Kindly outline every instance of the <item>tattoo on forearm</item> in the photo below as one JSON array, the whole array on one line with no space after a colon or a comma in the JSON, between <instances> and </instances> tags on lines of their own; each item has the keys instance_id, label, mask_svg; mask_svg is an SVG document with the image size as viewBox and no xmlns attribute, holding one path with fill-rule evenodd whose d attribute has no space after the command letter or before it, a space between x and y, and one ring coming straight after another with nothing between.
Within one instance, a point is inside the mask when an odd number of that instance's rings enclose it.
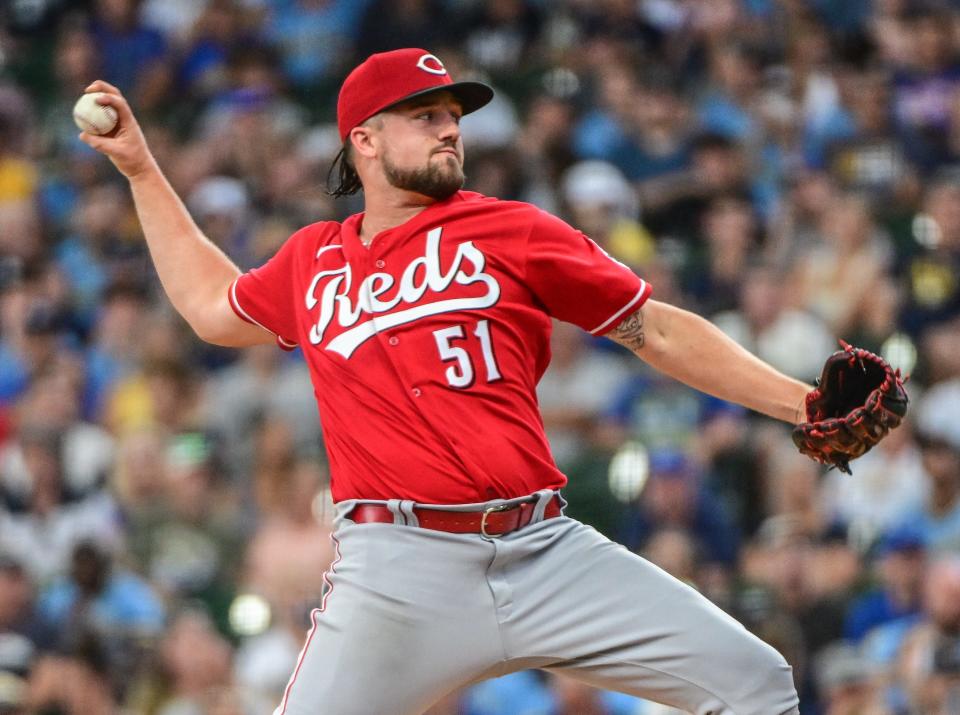
<instances>
[{"instance_id":1,"label":"tattoo on forearm","mask_svg":"<svg viewBox=\"0 0 960 715\"><path fill-rule=\"evenodd\" d=\"M643 326L644 320L642 308L641 308L623 320L608 336L616 342L634 351L638 350L644 346L644 331Z\"/></svg>"}]
</instances>

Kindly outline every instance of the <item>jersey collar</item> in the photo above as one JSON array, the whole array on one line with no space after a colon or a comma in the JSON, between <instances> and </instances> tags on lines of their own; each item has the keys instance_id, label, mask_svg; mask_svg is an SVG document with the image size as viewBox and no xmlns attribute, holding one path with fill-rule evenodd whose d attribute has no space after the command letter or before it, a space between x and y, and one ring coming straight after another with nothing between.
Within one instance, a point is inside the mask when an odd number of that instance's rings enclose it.
<instances>
[{"instance_id":1,"label":"jersey collar","mask_svg":"<svg viewBox=\"0 0 960 715\"><path fill-rule=\"evenodd\" d=\"M350 216L343 221L341 228L341 236L344 252L348 260L352 263L374 254L381 255L394 243L391 239L399 234L409 237L432 222L437 211L454 203L466 200L465 192L461 190L445 200L431 204L403 223L378 233L371 242L370 247L364 246L359 236L359 232L365 212L361 212Z\"/></svg>"}]
</instances>

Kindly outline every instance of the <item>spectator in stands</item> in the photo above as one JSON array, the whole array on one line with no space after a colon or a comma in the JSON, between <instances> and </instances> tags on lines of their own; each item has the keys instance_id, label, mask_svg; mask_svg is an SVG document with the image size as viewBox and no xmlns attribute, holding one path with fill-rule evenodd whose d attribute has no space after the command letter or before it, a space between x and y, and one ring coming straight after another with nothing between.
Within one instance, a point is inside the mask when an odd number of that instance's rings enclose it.
<instances>
[{"instance_id":1,"label":"spectator in stands","mask_svg":"<svg viewBox=\"0 0 960 715\"><path fill-rule=\"evenodd\" d=\"M882 691L877 685L880 675L879 669L862 655L856 647L846 643L838 642L823 649L816 657L816 679L818 690L823 700L825 715L859 715L864 712L873 715L895 715L883 700Z\"/></svg>"},{"instance_id":2,"label":"spectator in stands","mask_svg":"<svg viewBox=\"0 0 960 715\"><path fill-rule=\"evenodd\" d=\"M495 80L505 79L522 68L530 48L535 45L542 25L540 8L536 4L517 0L494 0L487 3L478 4L460 16L462 24L458 24L457 29L463 38L465 52L471 63L492 75Z\"/></svg>"},{"instance_id":3,"label":"spectator in stands","mask_svg":"<svg viewBox=\"0 0 960 715\"><path fill-rule=\"evenodd\" d=\"M258 503L263 519L251 538L246 552L242 583L244 589L265 599L270 608L271 622L269 629L246 640L238 651L235 666L237 680L260 692L266 702L276 702L281 697L302 645L302 634L310 625L310 612L321 605L325 586L325 575L335 558L331 535L333 507L324 488L326 477L315 461L303 459L293 463L287 470L261 474L270 482L258 484Z\"/></svg>"},{"instance_id":4,"label":"spectator in stands","mask_svg":"<svg viewBox=\"0 0 960 715\"><path fill-rule=\"evenodd\" d=\"M22 136L30 128L25 125L31 118L22 108L19 113L6 106L0 113L0 255L15 256L25 261L38 258L42 249L42 231L41 218L35 205L40 178L37 166L32 162L24 150ZM0 84L0 104L22 104L24 100L21 94L12 88L5 88Z\"/></svg>"},{"instance_id":5,"label":"spectator in stands","mask_svg":"<svg viewBox=\"0 0 960 715\"><path fill-rule=\"evenodd\" d=\"M799 257L820 241L820 231L825 213L834 200L837 187L832 177L825 172L799 169L787 178L784 189L785 199L769 223L769 232L765 254L771 265L782 271L790 268Z\"/></svg>"},{"instance_id":6,"label":"spectator in stands","mask_svg":"<svg viewBox=\"0 0 960 715\"><path fill-rule=\"evenodd\" d=\"M122 539L113 497L102 489L91 489L85 494L71 493L69 484L65 482L64 445L62 432L45 427L20 431L19 438L25 472L30 478L22 509L0 509L0 548L12 554L22 562L40 586L65 572L75 546L85 539L94 539L116 547Z\"/></svg>"},{"instance_id":7,"label":"spectator in stands","mask_svg":"<svg viewBox=\"0 0 960 715\"><path fill-rule=\"evenodd\" d=\"M637 698L619 693L605 692L585 683L564 676L553 676L548 681L549 689L554 701L553 707L550 711L551 715L635 715L638 711L645 712L646 708Z\"/></svg>"},{"instance_id":8,"label":"spectator in stands","mask_svg":"<svg viewBox=\"0 0 960 715\"><path fill-rule=\"evenodd\" d=\"M592 446L594 440L593 427L599 414L612 402L629 373L627 366L617 356L592 350L580 331L568 324L555 322L551 339L552 362L538 385L538 397L548 438L555 458L560 465L569 465L581 458Z\"/></svg>"},{"instance_id":9,"label":"spectator in stands","mask_svg":"<svg viewBox=\"0 0 960 715\"><path fill-rule=\"evenodd\" d=\"M44 589L38 601L39 611L57 634L56 648L59 652L79 656L89 649L94 649L103 671L118 693L136 672L146 648L160 636L164 625L164 608L151 586L140 577L116 563L105 549L93 542L85 541L77 544L72 553L69 577L56 580Z\"/></svg>"},{"instance_id":10,"label":"spectator in stands","mask_svg":"<svg viewBox=\"0 0 960 715\"><path fill-rule=\"evenodd\" d=\"M49 305L31 299L38 288L21 284L12 286L0 295L3 305L3 333L0 341L0 402L11 403L25 396L32 382L45 374L56 373L58 369L66 370L74 357L67 349L63 335L66 326L62 316Z\"/></svg>"},{"instance_id":11,"label":"spectator in stands","mask_svg":"<svg viewBox=\"0 0 960 715\"><path fill-rule=\"evenodd\" d=\"M740 536L731 518L723 509L723 505L707 492L702 482L702 475L687 455L676 449L658 449L650 454L649 478L643 493L627 516L620 536L621 542L632 549L643 549L654 533L665 528L676 528L690 533L704 561L732 568L736 559Z\"/></svg>"},{"instance_id":12,"label":"spectator in stands","mask_svg":"<svg viewBox=\"0 0 960 715\"><path fill-rule=\"evenodd\" d=\"M620 261L639 268L651 262L655 252L654 239L638 221L638 203L635 189L615 166L607 162L594 160L578 162L569 167L562 177L562 200L571 224L577 227Z\"/></svg>"},{"instance_id":13,"label":"spectator in stands","mask_svg":"<svg viewBox=\"0 0 960 715\"><path fill-rule=\"evenodd\" d=\"M834 351L836 343L827 325L814 315L788 307L783 289L784 277L773 268L762 265L756 265L746 269L741 289L738 309L719 313L713 317L713 322L736 341L789 375L802 379L810 380L819 375L825 357Z\"/></svg>"},{"instance_id":14,"label":"spectator in stands","mask_svg":"<svg viewBox=\"0 0 960 715\"><path fill-rule=\"evenodd\" d=\"M911 60L912 44L908 29L908 19L914 4L909 0L882 0L874 4L872 15L866 18L865 26L870 40L876 48L877 59L883 64L891 66L906 66Z\"/></svg>"},{"instance_id":15,"label":"spectator in stands","mask_svg":"<svg viewBox=\"0 0 960 715\"><path fill-rule=\"evenodd\" d=\"M767 482L771 476L767 472L778 472L767 466L765 433L752 425L748 412L737 405L718 401L707 401L691 451L697 462L703 465L706 485L712 494L722 503L743 534L753 534L766 514L764 498L768 488Z\"/></svg>"},{"instance_id":16,"label":"spectator in stands","mask_svg":"<svg viewBox=\"0 0 960 715\"><path fill-rule=\"evenodd\" d=\"M309 381L305 364L299 359L291 358L273 346L260 346L244 352L240 360L223 370L211 383L204 410L209 414L208 423L224 440L226 458L235 473L248 475L255 460L249 433L265 420L279 419L292 430L295 447L302 452L318 449L323 441L316 415L316 407L311 391L302 389Z\"/></svg>"},{"instance_id":17,"label":"spectator in stands","mask_svg":"<svg viewBox=\"0 0 960 715\"><path fill-rule=\"evenodd\" d=\"M595 96L591 108L582 115L574 128L572 139L575 152L580 158L604 160L613 163L630 179L640 178L633 173L642 162L635 161L641 152L638 143L634 101L639 91L637 78L628 66L615 65L607 68L596 80Z\"/></svg>"},{"instance_id":18,"label":"spectator in stands","mask_svg":"<svg viewBox=\"0 0 960 715\"><path fill-rule=\"evenodd\" d=\"M118 711L120 705L107 671L103 652L104 644L92 638L88 638L77 645L78 651L69 655L44 655L36 663L31 673L23 700L27 711L31 713L46 712L66 713L72 715L82 713L110 713Z\"/></svg>"},{"instance_id":19,"label":"spectator in stands","mask_svg":"<svg viewBox=\"0 0 960 715\"><path fill-rule=\"evenodd\" d=\"M42 139L48 151L66 154L80 150L81 144L76 138L76 129L70 110L78 95L89 81L89 77L97 75L102 71L101 51L87 25L74 21L64 23L56 38L52 84L46 110L40 114ZM58 197L65 205L46 203L45 210L54 209L60 228L64 225L63 218L68 207L76 197L71 190L77 187L60 186L58 191L65 194ZM45 171L44 183L48 184L52 178ZM61 181L67 176L58 176Z\"/></svg>"},{"instance_id":20,"label":"spectator in stands","mask_svg":"<svg viewBox=\"0 0 960 715\"><path fill-rule=\"evenodd\" d=\"M923 506L909 514L906 521L916 525L921 531L932 553L943 554L957 551L960 547L960 446L941 434L920 432L916 437L921 450L923 466L929 481L929 494Z\"/></svg>"},{"instance_id":21,"label":"spectator in stands","mask_svg":"<svg viewBox=\"0 0 960 715\"><path fill-rule=\"evenodd\" d=\"M867 203L856 197L849 195L834 200L826 211L821 229L821 240L798 258L793 277L796 284L798 305L823 319L833 334L843 336L849 333L857 321L857 316L868 309L874 287L879 281L890 258L890 247L873 224Z\"/></svg>"},{"instance_id":22,"label":"spectator in stands","mask_svg":"<svg viewBox=\"0 0 960 715\"><path fill-rule=\"evenodd\" d=\"M698 103L697 113L700 123L706 130L736 141L752 139L758 134L760 127L751 109L760 85L761 62L757 50L741 42L729 41L710 49L710 84Z\"/></svg>"},{"instance_id":23,"label":"spectator in stands","mask_svg":"<svg viewBox=\"0 0 960 715\"><path fill-rule=\"evenodd\" d=\"M789 533L798 538L802 537L811 540L816 540L823 536L830 528L828 517L824 512L819 484L822 470L790 448L768 446L765 450L762 446L759 451L760 459L768 465L768 478L761 488L764 502L763 513L767 515L766 519L758 525L759 529L770 528L772 524L789 525ZM768 445L782 438L775 430L779 427L770 427L757 437L761 445Z\"/></svg>"},{"instance_id":24,"label":"spectator in stands","mask_svg":"<svg viewBox=\"0 0 960 715\"><path fill-rule=\"evenodd\" d=\"M690 259L684 269L683 281L685 293L696 301L708 315L734 309L738 306L743 267L757 250L761 238L756 217L749 202L742 197L733 195L713 199L703 215L703 224L701 228L701 239L691 253Z\"/></svg>"},{"instance_id":25,"label":"spectator in stands","mask_svg":"<svg viewBox=\"0 0 960 715\"><path fill-rule=\"evenodd\" d=\"M155 358L150 354L149 343L151 336L151 327L157 331L153 333L154 339L165 340L173 327L162 319L148 327L145 339L147 353L138 372L118 382L107 407L106 420L113 430L120 434L133 430L148 427L168 433L188 432L200 428L202 420L202 406L197 374L192 371L182 356L161 355Z\"/></svg>"},{"instance_id":26,"label":"spectator in stands","mask_svg":"<svg viewBox=\"0 0 960 715\"><path fill-rule=\"evenodd\" d=\"M168 61L169 53L166 38L159 32L142 24L139 14L141 0L95 0L91 29L96 44L101 50L104 75L145 110L155 109L170 87L171 73Z\"/></svg>"},{"instance_id":27,"label":"spectator in stands","mask_svg":"<svg viewBox=\"0 0 960 715\"><path fill-rule=\"evenodd\" d=\"M907 287L907 301L901 323L909 333L916 336L930 326L960 317L960 204L960 181L946 177L930 184L925 194L921 212L914 217L911 228L914 244L906 250L906 256L898 263L901 267L901 279Z\"/></svg>"},{"instance_id":28,"label":"spectator in stands","mask_svg":"<svg viewBox=\"0 0 960 715\"><path fill-rule=\"evenodd\" d=\"M906 37L909 44L909 52L906 64L896 67L893 82L895 111L904 147L912 161L927 171L958 157L960 125L956 107L956 97L960 87L960 66L954 41L950 33L952 15L946 10L930 5L917 8L908 16Z\"/></svg>"},{"instance_id":29,"label":"spectator in stands","mask_svg":"<svg viewBox=\"0 0 960 715\"><path fill-rule=\"evenodd\" d=\"M926 566L926 545L923 535L917 530L907 525L884 533L877 542L874 553L874 564L876 585L851 603L845 619L844 636L849 641L858 643L866 637L872 629L898 619L914 621L920 617L923 580Z\"/></svg>"},{"instance_id":30,"label":"spectator in stands","mask_svg":"<svg viewBox=\"0 0 960 715\"><path fill-rule=\"evenodd\" d=\"M93 334L85 356L85 385L82 412L88 418L99 419L102 415L107 397L118 382L136 371L140 359L141 339L148 305L146 292L139 286L119 282L108 286L105 290L94 320Z\"/></svg>"},{"instance_id":31,"label":"spectator in stands","mask_svg":"<svg viewBox=\"0 0 960 715\"><path fill-rule=\"evenodd\" d=\"M280 49L285 75L293 84L305 90L316 89L324 82L350 66L353 55L352 49L363 13L368 0L291 0L267 5L266 24L266 37Z\"/></svg>"},{"instance_id":32,"label":"spectator in stands","mask_svg":"<svg viewBox=\"0 0 960 715\"><path fill-rule=\"evenodd\" d=\"M237 579L242 558L241 544L245 531L235 495L225 483L210 440L202 433L182 433L171 438L164 453L165 492L158 508L144 516L130 533L130 550L138 566L165 599L175 601L193 599L201 601L226 631L227 612L238 587Z\"/></svg>"},{"instance_id":33,"label":"spectator in stands","mask_svg":"<svg viewBox=\"0 0 960 715\"><path fill-rule=\"evenodd\" d=\"M174 617L159 647L160 672L153 675L153 686L160 691L153 706L158 715L177 715L184 712L214 712L218 704L234 700L234 708L238 708L235 699L239 692L234 690L231 673L231 648L227 640L215 630L212 620L201 610L186 608Z\"/></svg>"},{"instance_id":34,"label":"spectator in stands","mask_svg":"<svg viewBox=\"0 0 960 715\"><path fill-rule=\"evenodd\" d=\"M841 74L842 104L835 108L832 115L819 128L812 128L807 140L807 161L811 166L828 170L844 190L863 193L869 198L872 206L883 215L889 215L892 209L913 198L917 184L916 170L898 136L892 107L890 79L887 73L874 69L862 71L846 68Z\"/></svg>"},{"instance_id":35,"label":"spectator in stands","mask_svg":"<svg viewBox=\"0 0 960 715\"><path fill-rule=\"evenodd\" d=\"M445 4L437 0L371 0L364 12L360 24L355 52L358 63L374 53L409 47L436 48L443 34L443 26L448 19L445 15Z\"/></svg>"},{"instance_id":36,"label":"spectator in stands","mask_svg":"<svg viewBox=\"0 0 960 715\"><path fill-rule=\"evenodd\" d=\"M929 688L930 677L944 666L957 642L960 631L960 560L954 555L931 561L924 582L924 618L908 632L900 653L897 676L907 698L907 706L911 712L943 712L934 709L944 693Z\"/></svg>"},{"instance_id":37,"label":"spectator in stands","mask_svg":"<svg viewBox=\"0 0 960 715\"><path fill-rule=\"evenodd\" d=\"M586 113L578 125L574 138L576 151L584 158L610 161L620 168L631 181L655 184L656 179L688 168L690 161L690 146L693 122L689 105L669 84L658 77L636 82L628 75L612 73L604 77L601 86L604 103Z\"/></svg>"},{"instance_id":38,"label":"spectator in stands","mask_svg":"<svg viewBox=\"0 0 960 715\"><path fill-rule=\"evenodd\" d=\"M514 150L518 155L524 182L523 199L555 213L560 213L559 199L557 191L561 175L575 160L571 137L575 115L573 106L568 96L576 85L576 76L560 72L551 76L574 79L573 86L566 86L550 87L534 96L530 102L525 116L519 117L522 123L517 131L514 143Z\"/></svg>"},{"instance_id":39,"label":"spectator in stands","mask_svg":"<svg viewBox=\"0 0 960 715\"><path fill-rule=\"evenodd\" d=\"M249 10L234 0L214 0L194 5L197 16L183 39L185 45L182 50L176 77L177 85L180 90L196 99L201 100L214 96L225 89L228 79L228 65L230 56L245 44L254 44L258 41L248 16ZM159 7L159 3L153 2L153 7Z\"/></svg>"},{"instance_id":40,"label":"spectator in stands","mask_svg":"<svg viewBox=\"0 0 960 715\"><path fill-rule=\"evenodd\" d=\"M31 199L17 199L19 200L0 201L0 253L9 259L15 259L25 263L35 261L40 257L43 247L42 228L41 219ZM0 134L3 130L2 121L0 118Z\"/></svg>"},{"instance_id":41,"label":"spectator in stands","mask_svg":"<svg viewBox=\"0 0 960 715\"><path fill-rule=\"evenodd\" d=\"M772 602L766 606L767 612L786 615L799 626L802 637L798 661L809 664L814 653L832 642L842 638L844 617L851 592L860 575L860 565L855 552L835 535L815 540L803 533L800 522L788 515L770 517L760 528L752 541L744 548L741 574L745 583L765 590Z\"/></svg>"},{"instance_id":42,"label":"spectator in stands","mask_svg":"<svg viewBox=\"0 0 960 715\"><path fill-rule=\"evenodd\" d=\"M914 438L912 423L908 422L887 441L866 455L857 463L857 480L838 478L844 475L829 472L818 487L828 520L848 526L855 537L869 541L875 536L899 527L922 508L929 495L929 481L924 470L922 456Z\"/></svg>"},{"instance_id":43,"label":"spectator in stands","mask_svg":"<svg viewBox=\"0 0 960 715\"><path fill-rule=\"evenodd\" d=\"M676 578L696 587L700 562L700 550L688 531L683 529L672 527L666 527L655 532L650 536L642 553L644 557Z\"/></svg>"},{"instance_id":44,"label":"spectator in stands","mask_svg":"<svg viewBox=\"0 0 960 715\"><path fill-rule=\"evenodd\" d=\"M905 293L902 286L890 277L889 272L880 276L871 293L869 308L862 311L856 316L851 329L847 333L847 342L872 351L878 354L883 354L889 340L901 333L899 319L903 308ZM888 355L895 367L906 368L901 354ZM910 374L911 370L905 369L905 374Z\"/></svg>"},{"instance_id":45,"label":"spectator in stands","mask_svg":"<svg viewBox=\"0 0 960 715\"><path fill-rule=\"evenodd\" d=\"M56 640L56 632L38 612L36 605L36 587L22 562L6 554L0 554L0 673L9 673L21 678L27 677L37 655L53 647Z\"/></svg>"},{"instance_id":46,"label":"spectator in stands","mask_svg":"<svg viewBox=\"0 0 960 715\"><path fill-rule=\"evenodd\" d=\"M326 476L314 461L303 459L294 463L287 472L276 475L283 480L277 483L259 485L261 498L260 511L265 517L251 538L246 552L243 582L246 587L266 598L279 614L299 614L310 605L318 603L324 590L323 574L334 560L333 545L330 539L332 514L320 515L319 510L321 492ZM285 615L282 619L298 620Z\"/></svg>"},{"instance_id":47,"label":"spectator in stands","mask_svg":"<svg viewBox=\"0 0 960 715\"><path fill-rule=\"evenodd\" d=\"M930 333L923 346L925 355L929 368L929 388L914 406L916 423L921 432L941 435L952 444L960 446L960 321L955 320L951 323L945 323Z\"/></svg>"},{"instance_id":48,"label":"spectator in stands","mask_svg":"<svg viewBox=\"0 0 960 715\"><path fill-rule=\"evenodd\" d=\"M56 263L66 279L73 295L73 302L89 325L96 307L103 297L103 293L112 283L125 281L142 285L146 276L143 262L145 247L135 238L131 202L121 188L114 184L103 183L90 188L79 197L74 215L72 233L56 248Z\"/></svg>"},{"instance_id":49,"label":"spectator in stands","mask_svg":"<svg viewBox=\"0 0 960 715\"><path fill-rule=\"evenodd\" d=\"M118 441L116 462L110 478L111 491L116 497L125 532L130 534L139 532L141 521L150 521L156 513L162 510L165 483L164 464L164 453L167 436L151 428L127 433Z\"/></svg>"},{"instance_id":50,"label":"spectator in stands","mask_svg":"<svg viewBox=\"0 0 960 715\"><path fill-rule=\"evenodd\" d=\"M705 133L693 139L690 147L691 165L682 171L668 173L642 183L640 196L645 225L660 238L668 237L681 242L687 250L695 242L703 224L703 215L714 199L729 196L749 197L753 205L757 206L746 155L737 143L721 134Z\"/></svg>"}]
</instances>

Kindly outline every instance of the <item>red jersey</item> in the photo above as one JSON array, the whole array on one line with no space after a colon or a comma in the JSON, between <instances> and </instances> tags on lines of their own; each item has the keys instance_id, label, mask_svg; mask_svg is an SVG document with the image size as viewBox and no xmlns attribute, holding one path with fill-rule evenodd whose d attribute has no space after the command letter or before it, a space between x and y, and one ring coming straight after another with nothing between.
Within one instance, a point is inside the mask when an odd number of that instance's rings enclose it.
<instances>
[{"instance_id":1,"label":"red jersey","mask_svg":"<svg viewBox=\"0 0 960 715\"><path fill-rule=\"evenodd\" d=\"M302 346L318 404L330 466L333 499L408 499L424 503L468 503L525 495L541 489L562 487L567 481L551 458L534 389L548 364L551 317L570 322L598 336L610 331L649 297L650 286L571 226L529 204L496 200L463 190L445 201L432 204L407 222L376 235L367 247L358 236L363 213L342 222L319 222L297 231L266 264L239 277L230 288L231 305L240 317L275 333L282 347Z\"/></svg>"}]
</instances>

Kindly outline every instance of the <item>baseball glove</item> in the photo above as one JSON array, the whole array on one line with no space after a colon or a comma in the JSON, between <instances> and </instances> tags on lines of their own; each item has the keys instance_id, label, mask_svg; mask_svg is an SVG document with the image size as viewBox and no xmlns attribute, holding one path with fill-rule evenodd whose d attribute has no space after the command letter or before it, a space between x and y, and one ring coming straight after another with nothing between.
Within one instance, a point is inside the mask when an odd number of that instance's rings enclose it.
<instances>
[{"instance_id":1,"label":"baseball glove","mask_svg":"<svg viewBox=\"0 0 960 715\"><path fill-rule=\"evenodd\" d=\"M835 352L827 359L815 389L808 393L805 401L806 421L794 427L792 437L800 452L821 463L831 465L850 475L849 462L867 452L901 422L907 410L908 398L899 370L895 371L883 358L869 351L853 347L841 340L843 350Z\"/></svg>"}]
</instances>

